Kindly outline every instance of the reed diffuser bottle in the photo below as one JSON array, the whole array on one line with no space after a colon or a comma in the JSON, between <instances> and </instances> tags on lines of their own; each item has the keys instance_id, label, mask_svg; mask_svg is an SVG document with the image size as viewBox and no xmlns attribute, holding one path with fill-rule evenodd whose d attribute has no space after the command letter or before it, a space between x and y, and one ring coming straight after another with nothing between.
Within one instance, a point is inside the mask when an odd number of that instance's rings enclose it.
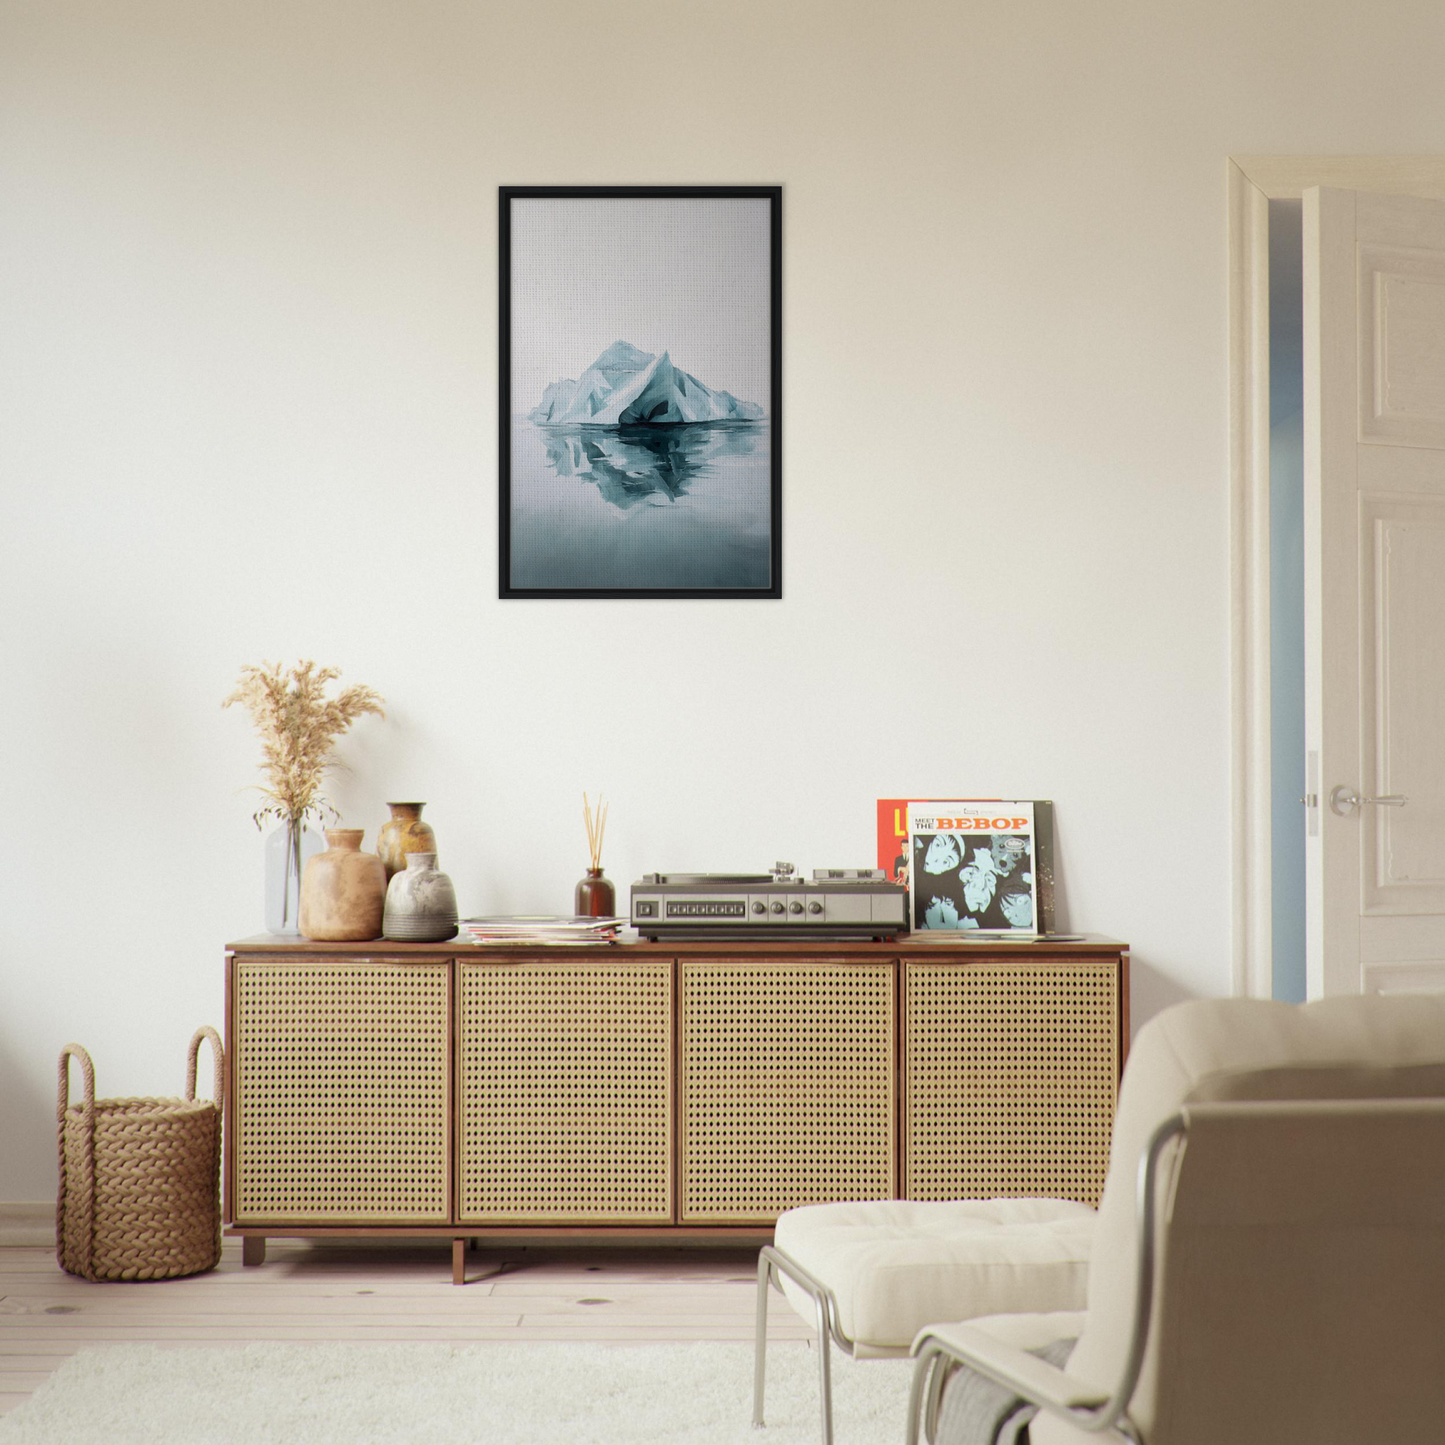
<instances>
[{"instance_id":1,"label":"reed diffuser bottle","mask_svg":"<svg viewBox=\"0 0 1445 1445\"><path fill-rule=\"evenodd\" d=\"M616 899L614 884L604 876L601 864L601 854L607 814L607 807L600 794L595 812L584 791L584 816L589 848L590 864L583 879L577 884L574 895L574 911L578 917L615 917Z\"/></svg>"}]
</instances>

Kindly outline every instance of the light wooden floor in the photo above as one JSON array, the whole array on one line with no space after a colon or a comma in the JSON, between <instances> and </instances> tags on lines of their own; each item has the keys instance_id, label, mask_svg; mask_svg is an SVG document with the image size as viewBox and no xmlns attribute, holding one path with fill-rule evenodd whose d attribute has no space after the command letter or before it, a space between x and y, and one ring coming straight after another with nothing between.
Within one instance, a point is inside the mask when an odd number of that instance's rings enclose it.
<instances>
[{"instance_id":1,"label":"light wooden floor","mask_svg":"<svg viewBox=\"0 0 1445 1445\"><path fill-rule=\"evenodd\" d=\"M0 1247L0 1413L15 1407L73 1352L104 1342L152 1342L164 1345L232 1345L258 1341L410 1341L465 1342L495 1340L751 1340L755 1302L756 1250L658 1248L645 1251L522 1248L469 1254L466 1286L451 1285L449 1241L414 1245L309 1244L270 1240L264 1266L242 1267L239 1241L227 1240L217 1270L182 1280L124 1284L92 1284L59 1271L52 1248ZM808 1330L775 1292L769 1311L771 1339L808 1338Z\"/></svg>"}]
</instances>

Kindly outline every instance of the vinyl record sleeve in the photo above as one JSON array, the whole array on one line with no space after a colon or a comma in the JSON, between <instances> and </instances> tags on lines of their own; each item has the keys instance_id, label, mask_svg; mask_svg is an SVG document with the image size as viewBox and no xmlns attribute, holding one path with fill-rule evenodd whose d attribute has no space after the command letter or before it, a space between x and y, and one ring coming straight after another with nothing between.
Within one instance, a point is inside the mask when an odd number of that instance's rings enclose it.
<instances>
[{"instance_id":1,"label":"vinyl record sleeve","mask_svg":"<svg viewBox=\"0 0 1445 1445\"><path fill-rule=\"evenodd\" d=\"M948 912L941 906L944 895L960 894L954 905L955 917L975 919L962 925L962 931L1001 931L1022 934L1053 933L1055 926L1054 807L1053 800L954 799L935 801L923 799L891 798L877 800L877 865L891 881L910 886L910 913L914 930L930 930L927 915L936 891L941 901L936 917L941 922ZM934 810L935 816L957 812L972 817L1021 817L1014 809L1032 809L1032 892L1035 923L1025 930L1005 921L983 924L981 914L970 914L962 905L962 880L956 875L971 859L960 858L951 889L931 889L924 903L922 922L914 906L913 868L909 832L909 808L922 807ZM970 828L969 835L977 839L973 847L982 847L991 834ZM999 914L1002 903L1000 909L984 910L991 918ZM945 931L959 931L958 923Z\"/></svg>"}]
</instances>

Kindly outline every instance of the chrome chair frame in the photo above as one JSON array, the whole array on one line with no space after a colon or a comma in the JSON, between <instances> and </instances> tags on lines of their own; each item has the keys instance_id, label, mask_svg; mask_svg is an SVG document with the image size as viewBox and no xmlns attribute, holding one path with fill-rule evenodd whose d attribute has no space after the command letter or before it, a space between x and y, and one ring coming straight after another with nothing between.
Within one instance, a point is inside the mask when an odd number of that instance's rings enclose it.
<instances>
[{"instance_id":1,"label":"chrome chair frame","mask_svg":"<svg viewBox=\"0 0 1445 1445\"><path fill-rule=\"evenodd\" d=\"M930 1445L934 1438L946 1379L958 1365L967 1366L1012 1389L1026 1401L1068 1420L1075 1427L1118 1445L1139 1445L1138 1435L1126 1414L1142 1369L1152 1309L1157 1247L1155 1197L1160 1159L1166 1146L1188 1131L1186 1115L1178 1113L1157 1127L1139 1164L1136 1195L1139 1229L1136 1259L1135 1305L1129 1341L1118 1383L1104 1400L1083 1405L1056 1399L1003 1368L966 1356L954 1345L925 1329L914 1342L915 1367L908 1408L906 1445L918 1445L921 1426Z\"/></svg>"},{"instance_id":2,"label":"chrome chair frame","mask_svg":"<svg viewBox=\"0 0 1445 1445\"><path fill-rule=\"evenodd\" d=\"M844 1334L839 1323L839 1311L836 1297L829 1287L784 1253L769 1245L761 1248L758 1265L755 1341L754 1396L752 1427L763 1428L766 1364L767 1318L770 1287L782 1290L779 1276L786 1276L807 1293L815 1304L822 1419L822 1445L833 1445L831 1383L831 1343L851 1357L855 1354L854 1342Z\"/></svg>"}]
</instances>

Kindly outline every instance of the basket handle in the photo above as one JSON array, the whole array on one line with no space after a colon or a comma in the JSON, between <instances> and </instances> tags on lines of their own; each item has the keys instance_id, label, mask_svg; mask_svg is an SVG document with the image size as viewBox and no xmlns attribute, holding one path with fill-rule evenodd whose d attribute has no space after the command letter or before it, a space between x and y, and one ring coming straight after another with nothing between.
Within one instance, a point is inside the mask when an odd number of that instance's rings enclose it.
<instances>
[{"instance_id":1,"label":"basket handle","mask_svg":"<svg viewBox=\"0 0 1445 1445\"><path fill-rule=\"evenodd\" d=\"M74 1057L80 1061L82 1069L84 1094L83 1116L89 1126L93 1120L95 1101L95 1086L93 1062L87 1051L78 1043L69 1043L63 1047L59 1060L57 1121L63 1126L69 1104L69 1058Z\"/></svg>"},{"instance_id":2,"label":"basket handle","mask_svg":"<svg viewBox=\"0 0 1445 1445\"><path fill-rule=\"evenodd\" d=\"M224 1106L225 1088L224 1052L222 1042L217 1032L211 1026L201 1026L193 1036L189 1043L185 1095L186 1101L195 1101L196 1095L199 1047L203 1039L209 1040L212 1047L214 1070L213 1098L218 1108Z\"/></svg>"},{"instance_id":3,"label":"basket handle","mask_svg":"<svg viewBox=\"0 0 1445 1445\"><path fill-rule=\"evenodd\" d=\"M93 1061L87 1051L79 1044L69 1043L63 1047L59 1060L57 1123L59 1164L56 1216L57 1259L63 1267L88 1277L93 1277L95 1249L94 1195L95 1086ZM72 1056L81 1062L83 1077L84 1101L81 1109L82 1149L78 1162L79 1178L71 1181L66 1143L69 1102L69 1061ZM67 1262L67 1239L75 1241L78 1249L83 1240L83 1255L72 1264ZM66 1226L67 1215L73 1207L77 1222L69 1231ZM75 1195L73 1206L68 1198L73 1188Z\"/></svg>"}]
</instances>

